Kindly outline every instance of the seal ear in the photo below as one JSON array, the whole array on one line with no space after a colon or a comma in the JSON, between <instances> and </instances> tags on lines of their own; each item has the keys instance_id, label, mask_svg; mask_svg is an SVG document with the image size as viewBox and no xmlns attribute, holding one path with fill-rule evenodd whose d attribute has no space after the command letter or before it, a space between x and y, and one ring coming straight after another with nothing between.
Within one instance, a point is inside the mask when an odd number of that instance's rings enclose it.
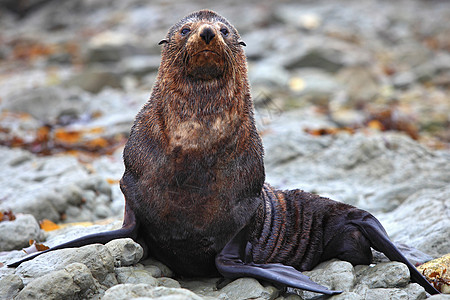
<instances>
[{"instance_id":1,"label":"seal ear","mask_svg":"<svg viewBox=\"0 0 450 300\"><path fill-rule=\"evenodd\" d=\"M164 39L162 40L157 44L160 45L168 43L168 40Z\"/></svg>"},{"instance_id":2,"label":"seal ear","mask_svg":"<svg viewBox=\"0 0 450 300\"><path fill-rule=\"evenodd\" d=\"M246 46L246 43L245 42L241 40L242 41L238 41L238 44L244 46Z\"/></svg>"}]
</instances>

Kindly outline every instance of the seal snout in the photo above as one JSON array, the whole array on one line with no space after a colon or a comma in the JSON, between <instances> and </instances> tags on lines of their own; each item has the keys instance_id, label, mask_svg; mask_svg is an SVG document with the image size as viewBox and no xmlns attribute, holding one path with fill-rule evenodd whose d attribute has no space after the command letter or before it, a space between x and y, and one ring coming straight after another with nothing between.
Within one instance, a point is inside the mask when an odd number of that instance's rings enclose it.
<instances>
[{"instance_id":1,"label":"seal snout","mask_svg":"<svg viewBox=\"0 0 450 300\"><path fill-rule=\"evenodd\" d=\"M199 34L202 39L208 44L213 40L216 35L212 27L208 25L206 25L201 29L200 34Z\"/></svg>"}]
</instances>

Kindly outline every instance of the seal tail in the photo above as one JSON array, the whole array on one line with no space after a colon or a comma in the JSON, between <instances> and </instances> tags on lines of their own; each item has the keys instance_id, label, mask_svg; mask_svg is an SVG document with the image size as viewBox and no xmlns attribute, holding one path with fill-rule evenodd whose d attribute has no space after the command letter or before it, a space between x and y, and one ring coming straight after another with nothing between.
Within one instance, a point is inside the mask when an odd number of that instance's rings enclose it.
<instances>
[{"instance_id":1,"label":"seal tail","mask_svg":"<svg viewBox=\"0 0 450 300\"><path fill-rule=\"evenodd\" d=\"M122 227L121 229L110 231L87 235L65 243L56 246L41 252L35 253L24 258L18 261L7 265L9 267L15 267L19 266L23 262L31 260L40 255L52 251L67 248L79 247L87 245L96 243L105 244L112 240L121 238L125 238L129 237L136 241L137 235L137 231L138 227L136 222L134 222L129 224Z\"/></svg>"},{"instance_id":2,"label":"seal tail","mask_svg":"<svg viewBox=\"0 0 450 300\"><path fill-rule=\"evenodd\" d=\"M421 285L429 294L439 294L440 292L431 285L415 267L400 251L391 241L381 223L373 216L369 215L363 220L352 220L352 224L356 225L370 242L374 249L383 253L391 260L401 262L407 265L410 271L411 280Z\"/></svg>"}]
</instances>

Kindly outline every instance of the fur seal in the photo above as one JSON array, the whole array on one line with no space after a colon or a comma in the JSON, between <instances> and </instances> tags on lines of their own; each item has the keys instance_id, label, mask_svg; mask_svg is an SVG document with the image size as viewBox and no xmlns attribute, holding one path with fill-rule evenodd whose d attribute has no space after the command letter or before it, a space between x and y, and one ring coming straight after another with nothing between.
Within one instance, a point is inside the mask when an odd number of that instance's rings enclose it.
<instances>
[{"instance_id":1,"label":"fur seal","mask_svg":"<svg viewBox=\"0 0 450 300\"><path fill-rule=\"evenodd\" d=\"M339 293L315 283L301 273L328 259L337 258L356 264L370 264L372 257L370 247L385 253L389 259L403 262L409 267L412 280L419 283L431 294L438 293L392 243L378 220L366 211L299 190L285 191L276 190L264 182L263 147L254 122L252 100L250 96L243 42L235 28L224 18L208 9L190 14L174 25L160 43L163 47L161 65L150 99L137 115L124 151L125 172L119 184L126 200L123 227L118 230L86 236L31 256L10 265L12 267L43 253L62 248L77 247L93 243L104 243L117 238L130 237L142 244L148 254L166 264L180 276L216 276L220 274L229 279L247 276L265 280L280 286L288 286L330 295Z\"/></svg>"}]
</instances>

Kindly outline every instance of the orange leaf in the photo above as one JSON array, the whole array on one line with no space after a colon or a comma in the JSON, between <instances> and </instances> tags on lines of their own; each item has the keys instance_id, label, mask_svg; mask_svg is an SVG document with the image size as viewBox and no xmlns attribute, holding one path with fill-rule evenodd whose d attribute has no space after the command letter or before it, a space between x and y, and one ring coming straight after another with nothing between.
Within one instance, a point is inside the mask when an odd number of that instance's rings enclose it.
<instances>
[{"instance_id":1,"label":"orange leaf","mask_svg":"<svg viewBox=\"0 0 450 300\"><path fill-rule=\"evenodd\" d=\"M108 146L108 141L106 139L102 138L96 138L87 142L86 141L87 146L97 148L102 148Z\"/></svg>"},{"instance_id":2,"label":"orange leaf","mask_svg":"<svg viewBox=\"0 0 450 300\"><path fill-rule=\"evenodd\" d=\"M36 243L35 245L38 251L43 251L49 249L49 247L41 243Z\"/></svg>"},{"instance_id":3,"label":"orange leaf","mask_svg":"<svg viewBox=\"0 0 450 300\"><path fill-rule=\"evenodd\" d=\"M90 129L89 128L88 132L94 134L99 134L104 132L106 130L102 127L94 127Z\"/></svg>"},{"instance_id":4,"label":"orange leaf","mask_svg":"<svg viewBox=\"0 0 450 300\"><path fill-rule=\"evenodd\" d=\"M45 220L40 221L40 228L45 231L52 231L60 228L60 226L51 221L47 219L43 219Z\"/></svg>"},{"instance_id":5,"label":"orange leaf","mask_svg":"<svg viewBox=\"0 0 450 300\"><path fill-rule=\"evenodd\" d=\"M26 254L37 253L35 252L43 251L49 249L49 247L43 244L39 243L37 243L33 240L29 240L29 242L30 246L22 249Z\"/></svg>"},{"instance_id":6,"label":"orange leaf","mask_svg":"<svg viewBox=\"0 0 450 300\"><path fill-rule=\"evenodd\" d=\"M9 210L10 211L0 212L0 222L3 221L12 221L16 219L15 215Z\"/></svg>"},{"instance_id":7,"label":"orange leaf","mask_svg":"<svg viewBox=\"0 0 450 300\"><path fill-rule=\"evenodd\" d=\"M107 178L106 180L110 185L114 185L119 183L119 180L110 178Z\"/></svg>"},{"instance_id":8,"label":"orange leaf","mask_svg":"<svg viewBox=\"0 0 450 300\"><path fill-rule=\"evenodd\" d=\"M47 141L49 137L50 128L48 126L44 126L39 128L36 135L37 135L36 139L39 141Z\"/></svg>"},{"instance_id":9,"label":"orange leaf","mask_svg":"<svg viewBox=\"0 0 450 300\"><path fill-rule=\"evenodd\" d=\"M67 131L63 129L60 128L55 131L55 140L62 142L71 143L75 143L80 141L82 135L81 132L77 131Z\"/></svg>"},{"instance_id":10,"label":"orange leaf","mask_svg":"<svg viewBox=\"0 0 450 300\"><path fill-rule=\"evenodd\" d=\"M380 121L376 120L371 120L368 124L368 126L369 128L382 131L384 128L383 124Z\"/></svg>"}]
</instances>

